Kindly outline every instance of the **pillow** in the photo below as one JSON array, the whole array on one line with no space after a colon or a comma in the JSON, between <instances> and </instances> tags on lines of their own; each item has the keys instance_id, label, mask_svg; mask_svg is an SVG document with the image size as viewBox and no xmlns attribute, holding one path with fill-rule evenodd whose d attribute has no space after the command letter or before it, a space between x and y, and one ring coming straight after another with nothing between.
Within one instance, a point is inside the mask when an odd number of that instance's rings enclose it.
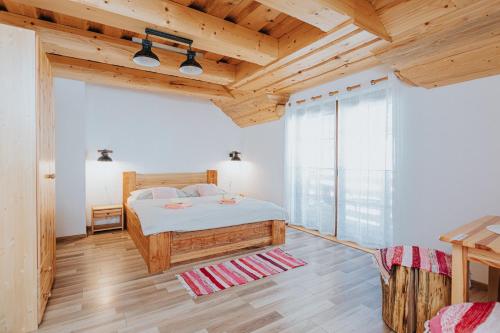
<instances>
[{"instance_id":1,"label":"pillow","mask_svg":"<svg viewBox=\"0 0 500 333\"><path fill-rule=\"evenodd\" d=\"M181 189L188 197L198 197L199 195L198 190L197 192L198 184L194 184L196 185L189 185Z\"/></svg>"},{"instance_id":2,"label":"pillow","mask_svg":"<svg viewBox=\"0 0 500 333\"><path fill-rule=\"evenodd\" d=\"M183 188L182 190L187 196L192 197L207 196L218 195L226 193L225 191L217 187L216 185L212 184L195 184L193 185L189 185Z\"/></svg>"},{"instance_id":3,"label":"pillow","mask_svg":"<svg viewBox=\"0 0 500 333\"><path fill-rule=\"evenodd\" d=\"M199 184L197 190L200 196L204 197L205 196L213 196L226 193L222 190L217 187L216 185L212 184Z\"/></svg>"},{"instance_id":4,"label":"pillow","mask_svg":"<svg viewBox=\"0 0 500 333\"><path fill-rule=\"evenodd\" d=\"M177 191L179 191L175 188L169 187L158 187L156 188L152 188L152 195L153 199L168 199L177 198L178 196Z\"/></svg>"},{"instance_id":5,"label":"pillow","mask_svg":"<svg viewBox=\"0 0 500 333\"><path fill-rule=\"evenodd\" d=\"M166 188L172 188L170 187L159 187L155 188L150 188L133 191L131 192L131 196L129 197L135 200L143 200L152 199L154 198L153 194L153 190L157 189ZM179 197L187 197L186 193L180 190L173 188L176 192L176 196L172 198Z\"/></svg>"},{"instance_id":6,"label":"pillow","mask_svg":"<svg viewBox=\"0 0 500 333\"><path fill-rule=\"evenodd\" d=\"M153 194L151 189L143 189L139 190L133 191L131 193L131 198L138 200L153 199Z\"/></svg>"}]
</instances>

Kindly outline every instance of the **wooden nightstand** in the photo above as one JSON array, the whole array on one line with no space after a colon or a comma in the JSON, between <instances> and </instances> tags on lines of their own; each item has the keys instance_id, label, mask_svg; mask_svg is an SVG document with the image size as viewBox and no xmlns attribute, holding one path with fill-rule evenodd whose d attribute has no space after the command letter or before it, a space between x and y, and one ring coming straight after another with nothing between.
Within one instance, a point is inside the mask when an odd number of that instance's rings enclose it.
<instances>
[{"instance_id":1,"label":"wooden nightstand","mask_svg":"<svg viewBox=\"0 0 500 333\"><path fill-rule=\"evenodd\" d=\"M123 205L109 205L107 206L93 206L92 209L91 230L91 234L94 234L94 232L99 231L119 229L124 229L123 218ZM96 225L94 220L101 219L111 218L112 217L119 217L119 223L102 224Z\"/></svg>"}]
</instances>

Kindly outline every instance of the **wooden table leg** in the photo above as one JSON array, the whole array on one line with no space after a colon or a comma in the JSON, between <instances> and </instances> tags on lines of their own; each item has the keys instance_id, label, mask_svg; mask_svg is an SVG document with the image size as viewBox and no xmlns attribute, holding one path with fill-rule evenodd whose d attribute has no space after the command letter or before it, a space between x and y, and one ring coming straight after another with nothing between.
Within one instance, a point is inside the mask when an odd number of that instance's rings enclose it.
<instances>
[{"instance_id":1,"label":"wooden table leg","mask_svg":"<svg viewBox=\"0 0 500 333\"><path fill-rule=\"evenodd\" d=\"M452 304L455 304L467 302L468 298L468 292L469 288L468 283L468 271L467 248L453 243L452 248Z\"/></svg>"},{"instance_id":2,"label":"wooden table leg","mask_svg":"<svg viewBox=\"0 0 500 333\"><path fill-rule=\"evenodd\" d=\"M490 266L489 265L488 284L488 300L491 301L500 301L500 287L499 289L500 281L500 269Z\"/></svg>"}]
</instances>

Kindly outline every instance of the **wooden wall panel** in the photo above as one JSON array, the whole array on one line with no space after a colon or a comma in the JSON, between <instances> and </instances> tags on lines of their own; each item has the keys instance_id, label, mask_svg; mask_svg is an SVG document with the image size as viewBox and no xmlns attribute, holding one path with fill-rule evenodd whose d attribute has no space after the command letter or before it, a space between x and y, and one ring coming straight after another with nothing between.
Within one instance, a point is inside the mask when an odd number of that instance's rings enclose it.
<instances>
[{"instance_id":1,"label":"wooden wall panel","mask_svg":"<svg viewBox=\"0 0 500 333\"><path fill-rule=\"evenodd\" d=\"M2 96L0 107L0 179L0 248L0 332L22 332L34 330L37 326L37 244L36 167L36 78L35 74L36 62L36 40L34 32L0 24L0 48L2 52L2 61L0 61L0 89Z\"/></svg>"}]
</instances>

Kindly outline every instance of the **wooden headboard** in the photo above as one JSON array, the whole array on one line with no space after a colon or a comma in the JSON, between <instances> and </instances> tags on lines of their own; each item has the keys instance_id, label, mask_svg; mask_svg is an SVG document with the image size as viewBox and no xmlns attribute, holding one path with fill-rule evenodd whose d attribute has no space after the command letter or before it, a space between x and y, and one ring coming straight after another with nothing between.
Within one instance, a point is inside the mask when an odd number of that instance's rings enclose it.
<instances>
[{"instance_id":1,"label":"wooden headboard","mask_svg":"<svg viewBox=\"0 0 500 333\"><path fill-rule=\"evenodd\" d=\"M204 183L213 184L217 185L217 170L207 170L206 172L194 173L174 173L152 174L139 174L133 171L125 172L123 174L123 204L126 204L128 198L131 192L140 189L163 186L166 186L178 188L182 188L189 185Z\"/></svg>"}]
</instances>

